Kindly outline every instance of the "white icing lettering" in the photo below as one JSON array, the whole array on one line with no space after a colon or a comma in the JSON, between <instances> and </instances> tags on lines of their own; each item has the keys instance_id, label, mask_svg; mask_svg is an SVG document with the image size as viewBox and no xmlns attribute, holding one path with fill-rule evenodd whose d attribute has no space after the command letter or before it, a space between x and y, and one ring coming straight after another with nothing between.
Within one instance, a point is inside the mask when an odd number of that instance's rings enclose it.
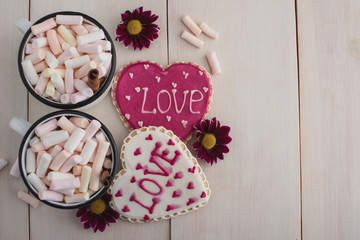
<instances>
[{"instance_id":1,"label":"white icing lettering","mask_svg":"<svg viewBox=\"0 0 360 240\"><path fill-rule=\"evenodd\" d=\"M186 97L189 92L190 91L186 90L183 92L184 94L183 102L181 106L180 110L178 109L176 97L175 95L177 91L176 89L172 89L172 93L174 100L174 102L176 113L179 113L177 114L181 113L185 105Z\"/></svg>"},{"instance_id":2,"label":"white icing lettering","mask_svg":"<svg viewBox=\"0 0 360 240\"><path fill-rule=\"evenodd\" d=\"M166 90L162 89L164 90L160 90L157 95L157 107L160 113L164 113L168 112L171 106L171 97L170 93ZM168 95L169 103L168 108L166 110L162 110L160 106L160 96L162 93L166 93Z\"/></svg>"},{"instance_id":3,"label":"white icing lettering","mask_svg":"<svg viewBox=\"0 0 360 240\"><path fill-rule=\"evenodd\" d=\"M198 114L201 112L199 111L193 111L192 103L193 105L193 103L201 101L203 98L203 94L198 90L191 90L190 101L190 112L193 114ZM200 94L200 98L196 99L193 98L194 93L196 93L196 92Z\"/></svg>"},{"instance_id":4,"label":"white icing lettering","mask_svg":"<svg viewBox=\"0 0 360 240\"><path fill-rule=\"evenodd\" d=\"M154 109L151 111L149 111L144 109L145 107L146 100L148 88L147 87L143 87L145 88L141 88L144 90L144 94L143 99L141 112L144 113L151 113L155 114L156 113L156 109Z\"/></svg>"}]
</instances>

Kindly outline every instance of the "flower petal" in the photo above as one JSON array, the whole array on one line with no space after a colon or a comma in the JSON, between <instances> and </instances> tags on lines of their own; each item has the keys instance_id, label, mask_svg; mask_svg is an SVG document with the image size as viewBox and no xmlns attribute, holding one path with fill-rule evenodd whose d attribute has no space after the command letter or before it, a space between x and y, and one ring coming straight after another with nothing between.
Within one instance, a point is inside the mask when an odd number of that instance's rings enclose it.
<instances>
[{"instance_id":1,"label":"flower petal","mask_svg":"<svg viewBox=\"0 0 360 240\"><path fill-rule=\"evenodd\" d=\"M227 153L229 152L229 148L225 145L216 144L213 149L214 151L223 153Z\"/></svg>"},{"instance_id":2,"label":"flower petal","mask_svg":"<svg viewBox=\"0 0 360 240\"><path fill-rule=\"evenodd\" d=\"M87 208L88 207L82 207L84 208L79 208L76 214L76 217L80 217L81 216L86 212Z\"/></svg>"},{"instance_id":3,"label":"flower petal","mask_svg":"<svg viewBox=\"0 0 360 240\"><path fill-rule=\"evenodd\" d=\"M83 224L84 228L85 229L89 229L90 227L90 226L89 222L86 222Z\"/></svg>"},{"instance_id":4,"label":"flower petal","mask_svg":"<svg viewBox=\"0 0 360 240\"><path fill-rule=\"evenodd\" d=\"M98 216L98 222L97 226L99 231L102 232L104 231L106 227L106 223L104 219L100 216Z\"/></svg>"},{"instance_id":5,"label":"flower petal","mask_svg":"<svg viewBox=\"0 0 360 240\"><path fill-rule=\"evenodd\" d=\"M96 232L98 221L98 216L94 214L90 220L89 222L91 227L93 228L94 232Z\"/></svg>"},{"instance_id":6,"label":"flower petal","mask_svg":"<svg viewBox=\"0 0 360 240\"><path fill-rule=\"evenodd\" d=\"M80 222L85 223L83 222L87 222L91 219L91 215L92 215L90 211L88 211L84 213L80 218Z\"/></svg>"},{"instance_id":7,"label":"flower petal","mask_svg":"<svg viewBox=\"0 0 360 240\"><path fill-rule=\"evenodd\" d=\"M202 120L200 123L200 130L203 132L207 132L209 127L209 120Z\"/></svg>"},{"instance_id":8,"label":"flower petal","mask_svg":"<svg viewBox=\"0 0 360 240\"><path fill-rule=\"evenodd\" d=\"M102 215L102 216L106 222L111 223L115 223L116 221L116 219L110 214L112 213L108 213L106 209L105 211Z\"/></svg>"},{"instance_id":9,"label":"flower petal","mask_svg":"<svg viewBox=\"0 0 360 240\"><path fill-rule=\"evenodd\" d=\"M123 22L128 21L130 18L130 14L129 13L131 12L127 11L126 12L121 14L121 18Z\"/></svg>"},{"instance_id":10,"label":"flower petal","mask_svg":"<svg viewBox=\"0 0 360 240\"><path fill-rule=\"evenodd\" d=\"M226 136L222 138L217 138L216 140L216 144L223 145L230 143L232 140L232 138L228 136Z\"/></svg>"},{"instance_id":11,"label":"flower petal","mask_svg":"<svg viewBox=\"0 0 360 240\"><path fill-rule=\"evenodd\" d=\"M110 207L107 209L107 213L111 214L111 216L112 216L116 219L120 218L119 217L119 213Z\"/></svg>"},{"instance_id":12,"label":"flower petal","mask_svg":"<svg viewBox=\"0 0 360 240\"><path fill-rule=\"evenodd\" d=\"M112 197L112 195L107 193L105 193L102 197L103 200L107 203L111 201Z\"/></svg>"},{"instance_id":13,"label":"flower petal","mask_svg":"<svg viewBox=\"0 0 360 240\"><path fill-rule=\"evenodd\" d=\"M230 131L230 127L226 126L221 126L218 131L217 135L216 136L220 138L227 136L228 136L228 135Z\"/></svg>"},{"instance_id":14,"label":"flower petal","mask_svg":"<svg viewBox=\"0 0 360 240\"><path fill-rule=\"evenodd\" d=\"M127 47L132 43L132 42L130 38L126 38L126 40L125 38L123 42L126 48Z\"/></svg>"},{"instance_id":15,"label":"flower petal","mask_svg":"<svg viewBox=\"0 0 360 240\"><path fill-rule=\"evenodd\" d=\"M212 118L214 119L210 120L209 126L208 133L212 133L216 130L216 126L217 122L216 123L216 118Z\"/></svg>"},{"instance_id":16,"label":"flower petal","mask_svg":"<svg viewBox=\"0 0 360 240\"><path fill-rule=\"evenodd\" d=\"M196 150L200 148L201 147L201 143L199 142L195 142L192 147L195 151Z\"/></svg>"}]
</instances>

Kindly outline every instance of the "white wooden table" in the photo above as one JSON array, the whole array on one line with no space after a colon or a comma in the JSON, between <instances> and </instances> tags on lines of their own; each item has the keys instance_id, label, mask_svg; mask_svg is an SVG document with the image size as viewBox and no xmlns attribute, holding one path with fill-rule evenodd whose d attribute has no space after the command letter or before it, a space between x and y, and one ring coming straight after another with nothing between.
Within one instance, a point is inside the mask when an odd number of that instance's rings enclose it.
<instances>
[{"instance_id":1,"label":"white wooden table","mask_svg":"<svg viewBox=\"0 0 360 240\"><path fill-rule=\"evenodd\" d=\"M226 0L180 0L125 1L71 0L52 1L46 0L2 0L0 12L1 31L0 46L1 69L0 102L0 156L9 160L10 164L0 172L0 239L184 239L306 239L359 239L360 233L360 63L360 54L352 47L360 29L360 2L356 0L335 0L331 1L315 0L288 1L284 0ZM9 171L16 158L21 138L9 129L8 123L12 116L22 117L32 122L44 115L55 110L45 106L28 94L20 79L17 68L17 53L22 35L15 27L15 22L19 17L34 21L49 13L62 10L80 11L92 16L104 25L113 37L122 12L139 7L149 9L160 16L157 22L161 29L160 36L149 49L134 51L116 42L117 69L129 62L139 60L150 60L165 65L181 60L195 62L209 69L205 56L208 51L216 51L223 71L221 76L213 78L215 93L209 117L217 116L221 123L232 127L231 134L233 140L225 160L211 167L200 161L209 181L213 193L209 204L200 210L171 220L146 224L133 224L122 221L112 225L102 234L83 229L73 210L66 211L51 208L43 204L34 210L16 198L18 189L26 189L21 180L10 176ZM204 37L205 45L200 51L178 37L185 28L180 18L187 13L198 23L204 21L221 33L217 41ZM128 131L121 122L108 95L99 105L85 111L102 120L111 130L119 149Z\"/></svg>"}]
</instances>

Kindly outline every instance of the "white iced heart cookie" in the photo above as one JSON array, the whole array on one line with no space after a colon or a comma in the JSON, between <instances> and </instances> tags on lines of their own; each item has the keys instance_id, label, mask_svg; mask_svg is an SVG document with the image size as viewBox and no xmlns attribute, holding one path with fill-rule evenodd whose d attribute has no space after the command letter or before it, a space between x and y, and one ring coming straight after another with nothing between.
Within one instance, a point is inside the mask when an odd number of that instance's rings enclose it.
<instances>
[{"instance_id":1,"label":"white iced heart cookie","mask_svg":"<svg viewBox=\"0 0 360 240\"><path fill-rule=\"evenodd\" d=\"M109 193L113 195L110 205L120 213L120 217L124 220L141 223L161 220L166 219L192 211L204 206L208 201L211 193L206 177L197 161L191 154L184 143L171 131L161 127L146 127L132 131L124 141L121 151L121 157L123 169L116 175L114 181L109 189Z\"/></svg>"}]
</instances>

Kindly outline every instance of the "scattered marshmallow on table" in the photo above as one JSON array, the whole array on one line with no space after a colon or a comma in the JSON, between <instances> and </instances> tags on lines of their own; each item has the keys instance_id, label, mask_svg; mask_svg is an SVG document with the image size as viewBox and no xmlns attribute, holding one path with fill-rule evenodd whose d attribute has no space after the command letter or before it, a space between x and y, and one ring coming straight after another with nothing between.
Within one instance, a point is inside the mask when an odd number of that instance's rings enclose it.
<instances>
[{"instance_id":1,"label":"scattered marshmallow on table","mask_svg":"<svg viewBox=\"0 0 360 240\"><path fill-rule=\"evenodd\" d=\"M17 195L19 199L25 202L31 206L35 208L38 207L39 203L40 203L39 200L25 192L20 190Z\"/></svg>"},{"instance_id":2,"label":"scattered marshmallow on table","mask_svg":"<svg viewBox=\"0 0 360 240\"><path fill-rule=\"evenodd\" d=\"M86 78L89 71L93 69L99 69L101 76L106 76L111 62L111 42L105 39L104 31L96 26L83 21L83 17L78 15L56 15L56 18L50 18L42 22L32 26L31 30L34 35L26 45L24 61L21 63L23 71L28 81L34 88L36 94L53 101L68 104L70 103L75 104L91 97L94 93L82 95L85 92L76 89L74 80L79 79ZM94 58L89 58L89 54L95 54ZM88 81L83 81L86 85Z\"/></svg>"},{"instance_id":3,"label":"scattered marshmallow on table","mask_svg":"<svg viewBox=\"0 0 360 240\"><path fill-rule=\"evenodd\" d=\"M8 161L4 159L0 158L0 170L4 168L8 163Z\"/></svg>"},{"instance_id":4,"label":"scattered marshmallow on table","mask_svg":"<svg viewBox=\"0 0 360 240\"><path fill-rule=\"evenodd\" d=\"M209 27L206 23L205 23L204 22L199 25L199 26L206 35L214 39L216 39L219 35L219 33L213 29Z\"/></svg>"},{"instance_id":5,"label":"scattered marshmallow on table","mask_svg":"<svg viewBox=\"0 0 360 240\"><path fill-rule=\"evenodd\" d=\"M204 44L204 41L203 41L190 33L186 31L184 31L181 36L181 38L182 38L190 43L194 46L200 48L202 48Z\"/></svg>"},{"instance_id":6,"label":"scattered marshmallow on table","mask_svg":"<svg viewBox=\"0 0 360 240\"><path fill-rule=\"evenodd\" d=\"M20 177L20 172L19 167L18 158L17 158L12 167L10 171L10 175L14 177L18 177L16 178Z\"/></svg>"},{"instance_id":7,"label":"scattered marshmallow on table","mask_svg":"<svg viewBox=\"0 0 360 240\"><path fill-rule=\"evenodd\" d=\"M87 201L92 194L101 188L100 176L105 169L111 169L112 165L112 160L106 157L110 144L101 129L101 123L96 120L89 121L85 118L78 116L68 117L62 116L44 122L35 128L34 135L31 139L27 151L26 149L25 160L26 178L29 184L33 186L38 192L38 197L43 200L71 203ZM16 167L18 172L18 162L16 162Z\"/></svg>"},{"instance_id":8,"label":"scattered marshmallow on table","mask_svg":"<svg viewBox=\"0 0 360 240\"><path fill-rule=\"evenodd\" d=\"M222 73L221 72L221 71L219 63L215 52L209 52L207 55L207 59L211 68L212 72L212 75L216 76Z\"/></svg>"},{"instance_id":9,"label":"scattered marshmallow on table","mask_svg":"<svg viewBox=\"0 0 360 240\"><path fill-rule=\"evenodd\" d=\"M202 31L196 23L187 15L182 18L183 23L192 31L190 32L193 32L195 36L199 36Z\"/></svg>"}]
</instances>

